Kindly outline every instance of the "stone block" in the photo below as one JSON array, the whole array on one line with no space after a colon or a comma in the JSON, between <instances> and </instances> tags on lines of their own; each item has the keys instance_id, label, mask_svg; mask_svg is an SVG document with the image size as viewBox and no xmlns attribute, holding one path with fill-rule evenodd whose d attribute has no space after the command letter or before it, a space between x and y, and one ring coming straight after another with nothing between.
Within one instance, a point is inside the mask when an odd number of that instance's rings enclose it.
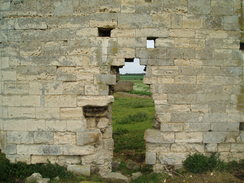
<instances>
[{"instance_id":1,"label":"stone block","mask_svg":"<svg viewBox=\"0 0 244 183\"><path fill-rule=\"evenodd\" d=\"M182 12L186 12L187 10L187 0L165 0L164 3L164 9L168 10L166 9L173 10L177 10Z\"/></svg>"},{"instance_id":2,"label":"stone block","mask_svg":"<svg viewBox=\"0 0 244 183\"><path fill-rule=\"evenodd\" d=\"M178 132L180 133L176 133L175 136L175 142L180 143L202 143L203 139L203 133L201 132Z\"/></svg>"},{"instance_id":3,"label":"stone block","mask_svg":"<svg viewBox=\"0 0 244 183\"><path fill-rule=\"evenodd\" d=\"M29 83L23 82L4 82L3 87L3 93L6 94L11 94L13 95L17 94L15 95L20 94L29 94Z\"/></svg>"},{"instance_id":4,"label":"stone block","mask_svg":"<svg viewBox=\"0 0 244 183\"><path fill-rule=\"evenodd\" d=\"M148 27L152 27L153 24L152 23L151 17L146 15L147 14L120 14L118 17L118 27L120 28L127 29L132 28L136 28L140 27L143 28Z\"/></svg>"},{"instance_id":5,"label":"stone block","mask_svg":"<svg viewBox=\"0 0 244 183\"><path fill-rule=\"evenodd\" d=\"M156 154L155 152L148 152L147 150L146 155L145 163L151 165L157 164L156 163L156 157L157 159Z\"/></svg>"},{"instance_id":6,"label":"stone block","mask_svg":"<svg viewBox=\"0 0 244 183\"><path fill-rule=\"evenodd\" d=\"M66 121L67 125L67 131L75 132L78 131L83 131L87 128L86 121L84 120L68 120Z\"/></svg>"},{"instance_id":7,"label":"stone block","mask_svg":"<svg viewBox=\"0 0 244 183\"><path fill-rule=\"evenodd\" d=\"M56 145L17 145L17 154L34 155L60 155L62 154L61 147Z\"/></svg>"},{"instance_id":8,"label":"stone block","mask_svg":"<svg viewBox=\"0 0 244 183\"><path fill-rule=\"evenodd\" d=\"M18 153L17 152L17 145L15 144L7 144L5 148L3 150L4 153L10 155Z\"/></svg>"},{"instance_id":9,"label":"stone block","mask_svg":"<svg viewBox=\"0 0 244 183\"><path fill-rule=\"evenodd\" d=\"M45 120L42 120L34 119L32 120L25 120L26 126L26 131L42 131L46 130L46 124Z\"/></svg>"},{"instance_id":10,"label":"stone block","mask_svg":"<svg viewBox=\"0 0 244 183\"><path fill-rule=\"evenodd\" d=\"M169 34L167 29L159 28L144 28L142 29L136 29L136 37L151 37L166 38L170 35Z\"/></svg>"},{"instance_id":11,"label":"stone block","mask_svg":"<svg viewBox=\"0 0 244 183\"><path fill-rule=\"evenodd\" d=\"M80 132L77 133L77 145L81 145L94 144L94 143L96 144L100 144L101 142L101 138L102 138L100 130L97 129L97 130L86 131Z\"/></svg>"},{"instance_id":12,"label":"stone block","mask_svg":"<svg viewBox=\"0 0 244 183\"><path fill-rule=\"evenodd\" d=\"M114 149L114 141L111 137L110 139L103 139L103 149L107 150L112 152Z\"/></svg>"},{"instance_id":13,"label":"stone block","mask_svg":"<svg viewBox=\"0 0 244 183\"><path fill-rule=\"evenodd\" d=\"M84 95L85 93L85 86L84 82L80 81L76 82L64 82L63 85L63 94L67 94L68 96L68 94L73 95L71 94Z\"/></svg>"},{"instance_id":14,"label":"stone block","mask_svg":"<svg viewBox=\"0 0 244 183\"><path fill-rule=\"evenodd\" d=\"M211 1L209 0L204 1L198 0L189 0L188 3L188 8L189 12L193 13L194 14L209 14L211 10Z\"/></svg>"},{"instance_id":15,"label":"stone block","mask_svg":"<svg viewBox=\"0 0 244 183\"><path fill-rule=\"evenodd\" d=\"M160 130L160 131L165 132L172 132L183 131L184 127L184 124L182 123L161 123Z\"/></svg>"},{"instance_id":16,"label":"stone block","mask_svg":"<svg viewBox=\"0 0 244 183\"><path fill-rule=\"evenodd\" d=\"M17 95L14 95L10 96L3 96L3 98L2 105L7 106L21 106L32 107L36 107L40 106L40 96L32 95L26 96L28 95L23 95L19 96Z\"/></svg>"},{"instance_id":17,"label":"stone block","mask_svg":"<svg viewBox=\"0 0 244 183\"><path fill-rule=\"evenodd\" d=\"M3 124L3 130L10 131L26 131L26 121L24 120L4 120L2 126Z\"/></svg>"},{"instance_id":18,"label":"stone block","mask_svg":"<svg viewBox=\"0 0 244 183\"><path fill-rule=\"evenodd\" d=\"M147 48L149 49L143 48L139 48L137 49L136 50L136 57L144 59L165 59L166 57L166 49L164 48L157 48L151 49Z\"/></svg>"},{"instance_id":19,"label":"stone block","mask_svg":"<svg viewBox=\"0 0 244 183\"><path fill-rule=\"evenodd\" d=\"M223 132L234 131L238 132L239 130L239 123L235 123L234 122L230 123L211 123L211 130L215 132Z\"/></svg>"},{"instance_id":20,"label":"stone block","mask_svg":"<svg viewBox=\"0 0 244 183\"><path fill-rule=\"evenodd\" d=\"M230 152L231 146L231 144L225 144L221 143L223 144L218 144L218 152Z\"/></svg>"},{"instance_id":21,"label":"stone block","mask_svg":"<svg viewBox=\"0 0 244 183\"><path fill-rule=\"evenodd\" d=\"M159 159L161 163L161 164L170 165L180 165L182 164L182 160L183 162L186 158L187 157L187 153L160 153L159 155Z\"/></svg>"},{"instance_id":22,"label":"stone block","mask_svg":"<svg viewBox=\"0 0 244 183\"><path fill-rule=\"evenodd\" d=\"M36 111L35 108L31 107L25 108L27 107L9 107L7 108L8 110L8 118L34 118L37 116L35 115Z\"/></svg>"},{"instance_id":23,"label":"stone block","mask_svg":"<svg viewBox=\"0 0 244 183\"><path fill-rule=\"evenodd\" d=\"M207 131L211 130L211 126L210 125L212 124L208 123L185 123L185 124L184 128L186 132L209 132Z\"/></svg>"},{"instance_id":24,"label":"stone block","mask_svg":"<svg viewBox=\"0 0 244 183\"><path fill-rule=\"evenodd\" d=\"M41 107L37 107L36 109L35 107L36 113L35 112L36 118L41 119L59 119L59 114L60 116L59 110L61 109L57 108Z\"/></svg>"},{"instance_id":25,"label":"stone block","mask_svg":"<svg viewBox=\"0 0 244 183\"><path fill-rule=\"evenodd\" d=\"M80 156L76 156L75 155L71 156L58 156L58 159L57 160L59 165L63 166L67 165L76 164L81 164L81 160Z\"/></svg>"},{"instance_id":26,"label":"stone block","mask_svg":"<svg viewBox=\"0 0 244 183\"><path fill-rule=\"evenodd\" d=\"M201 16L196 16L196 15L194 16L183 16L182 25L183 28L198 29L202 28L203 24L203 18L202 20ZM206 2L205 3L206 5Z\"/></svg>"},{"instance_id":27,"label":"stone block","mask_svg":"<svg viewBox=\"0 0 244 183\"><path fill-rule=\"evenodd\" d=\"M60 108L60 119L82 119L84 118L83 113L83 109L78 107L79 108Z\"/></svg>"},{"instance_id":28,"label":"stone block","mask_svg":"<svg viewBox=\"0 0 244 183\"><path fill-rule=\"evenodd\" d=\"M59 16L64 16L73 15L73 3L70 3L70 1L66 0L59 2L54 2L54 15Z\"/></svg>"},{"instance_id":29,"label":"stone block","mask_svg":"<svg viewBox=\"0 0 244 183\"><path fill-rule=\"evenodd\" d=\"M104 179L110 182L123 183L128 183L129 181L129 179L125 176L120 173L112 172L107 174L102 176Z\"/></svg>"},{"instance_id":30,"label":"stone block","mask_svg":"<svg viewBox=\"0 0 244 183\"><path fill-rule=\"evenodd\" d=\"M107 118L100 118L97 124L97 126L99 129L103 129L108 127L111 123L111 121Z\"/></svg>"},{"instance_id":31,"label":"stone block","mask_svg":"<svg viewBox=\"0 0 244 183\"><path fill-rule=\"evenodd\" d=\"M174 28L181 28L182 26L182 17L184 16L176 14L172 14L171 17L171 27Z\"/></svg>"},{"instance_id":32,"label":"stone block","mask_svg":"<svg viewBox=\"0 0 244 183\"><path fill-rule=\"evenodd\" d=\"M95 147L91 145L86 146L82 146L70 145L66 144L68 145L63 145L62 148L62 154L64 155L68 155L72 156L73 155L77 155L81 156L88 155L95 153Z\"/></svg>"},{"instance_id":33,"label":"stone block","mask_svg":"<svg viewBox=\"0 0 244 183\"><path fill-rule=\"evenodd\" d=\"M136 33L136 30L132 29L113 29L111 32L111 37L128 37L126 38L132 37L130 38L135 37Z\"/></svg>"},{"instance_id":34,"label":"stone block","mask_svg":"<svg viewBox=\"0 0 244 183\"><path fill-rule=\"evenodd\" d=\"M67 127L67 121L65 120L46 120L46 130L49 131L66 131Z\"/></svg>"},{"instance_id":35,"label":"stone block","mask_svg":"<svg viewBox=\"0 0 244 183\"><path fill-rule=\"evenodd\" d=\"M189 94L185 95L179 94L169 94L167 95L168 101L168 103L171 104L192 104L193 102L193 105L196 101L197 95L195 94Z\"/></svg>"},{"instance_id":36,"label":"stone block","mask_svg":"<svg viewBox=\"0 0 244 183\"><path fill-rule=\"evenodd\" d=\"M233 13L233 1L226 0L222 0L221 2L217 0L212 0L211 3L211 13L214 15L232 15Z\"/></svg>"},{"instance_id":37,"label":"stone block","mask_svg":"<svg viewBox=\"0 0 244 183\"><path fill-rule=\"evenodd\" d=\"M17 131L10 131L8 132L7 133L7 143L12 144L33 144L34 142L34 134L33 132Z\"/></svg>"},{"instance_id":38,"label":"stone block","mask_svg":"<svg viewBox=\"0 0 244 183\"><path fill-rule=\"evenodd\" d=\"M239 17L237 16L225 16L223 21L224 29L227 30L239 30Z\"/></svg>"},{"instance_id":39,"label":"stone block","mask_svg":"<svg viewBox=\"0 0 244 183\"><path fill-rule=\"evenodd\" d=\"M3 11L10 10L10 1L2 0L0 2L1 5L0 10Z\"/></svg>"},{"instance_id":40,"label":"stone block","mask_svg":"<svg viewBox=\"0 0 244 183\"><path fill-rule=\"evenodd\" d=\"M205 146L206 152L217 152L217 144L206 144Z\"/></svg>"},{"instance_id":41,"label":"stone block","mask_svg":"<svg viewBox=\"0 0 244 183\"><path fill-rule=\"evenodd\" d=\"M112 135L113 131L112 127L108 127L108 129L107 127L103 133L103 139L112 138Z\"/></svg>"},{"instance_id":42,"label":"stone block","mask_svg":"<svg viewBox=\"0 0 244 183\"><path fill-rule=\"evenodd\" d=\"M97 28L83 28L79 30L76 32L76 35L79 37L89 37L87 36L91 37L95 37L98 36L98 32Z\"/></svg>"},{"instance_id":43,"label":"stone block","mask_svg":"<svg viewBox=\"0 0 244 183\"><path fill-rule=\"evenodd\" d=\"M31 29L36 30L38 29L43 30L47 29L47 25L44 21L44 19L38 18L20 18L16 21L15 25L15 29L18 30L29 30Z\"/></svg>"},{"instance_id":44,"label":"stone block","mask_svg":"<svg viewBox=\"0 0 244 183\"><path fill-rule=\"evenodd\" d=\"M158 48L163 47L174 47L175 43L174 39L164 38L157 38L156 41L155 47L160 47Z\"/></svg>"},{"instance_id":45,"label":"stone block","mask_svg":"<svg viewBox=\"0 0 244 183\"><path fill-rule=\"evenodd\" d=\"M90 176L91 172L91 168L90 165L68 165L67 170L71 172L76 175Z\"/></svg>"},{"instance_id":46,"label":"stone block","mask_svg":"<svg viewBox=\"0 0 244 183\"><path fill-rule=\"evenodd\" d=\"M39 132L34 132L34 143L39 144L53 144L54 139L53 134L52 132L38 131Z\"/></svg>"},{"instance_id":47,"label":"stone block","mask_svg":"<svg viewBox=\"0 0 244 183\"><path fill-rule=\"evenodd\" d=\"M31 158L31 163L33 164L42 163L46 163L51 162L53 164L58 162L58 157L59 157L61 156L57 156L49 155L51 156L47 155L32 155Z\"/></svg>"},{"instance_id":48,"label":"stone block","mask_svg":"<svg viewBox=\"0 0 244 183\"><path fill-rule=\"evenodd\" d=\"M203 135L203 143L223 143L225 140L227 136L227 133L225 132L205 132Z\"/></svg>"},{"instance_id":49,"label":"stone block","mask_svg":"<svg viewBox=\"0 0 244 183\"><path fill-rule=\"evenodd\" d=\"M187 143L189 144L185 143L174 143L176 144L172 144L171 147L171 151L174 152L180 153L181 152L188 152L203 153L204 151L204 146L201 144L191 144Z\"/></svg>"},{"instance_id":50,"label":"stone block","mask_svg":"<svg viewBox=\"0 0 244 183\"><path fill-rule=\"evenodd\" d=\"M33 173L32 175L26 178L25 182L28 183L36 182L41 183L48 183L50 180L50 178L42 178L42 175L39 173Z\"/></svg>"},{"instance_id":51,"label":"stone block","mask_svg":"<svg viewBox=\"0 0 244 183\"><path fill-rule=\"evenodd\" d=\"M155 109L158 114L163 113L178 112L189 112L190 110L190 105L156 105Z\"/></svg>"},{"instance_id":52,"label":"stone block","mask_svg":"<svg viewBox=\"0 0 244 183\"><path fill-rule=\"evenodd\" d=\"M57 145L66 144L75 145L76 143L76 137L75 133L65 132L55 132L54 135L53 140L54 144L59 144Z\"/></svg>"},{"instance_id":53,"label":"stone block","mask_svg":"<svg viewBox=\"0 0 244 183\"><path fill-rule=\"evenodd\" d=\"M145 131L144 138L147 143L156 143L160 144L167 143L174 143L175 139L174 137L174 133L172 132L162 132L158 130L154 129L149 129Z\"/></svg>"},{"instance_id":54,"label":"stone block","mask_svg":"<svg viewBox=\"0 0 244 183\"><path fill-rule=\"evenodd\" d=\"M54 79L56 72L56 66L49 66L41 65L37 66L33 65L21 65L16 68L17 78L17 80L25 80L23 81L30 80L50 80Z\"/></svg>"},{"instance_id":55,"label":"stone block","mask_svg":"<svg viewBox=\"0 0 244 183\"><path fill-rule=\"evenodd\" d=\"M78 96L77 99L77 105L80 106L106 106L114 101L114 97L112 96Z\"/></svg>"},{"instance_id":56,"label":"stone block","mask_svg":"<svg viewBox=\"0 0 244 183\"><path fill-rule=\"evenodd\" d=\"M230 151L233 152L242 152L243 153L244 152L244 148L243 144L231 144L231 148Z\"/></svg>"},{"instance_id":57,"label":"stone block","mask_svg":"<svg viewBox=\"0 0 244 183\"><path fill-rule=\"evenodd\" d=\"M76 96L74 95L48 95L46 96L45 97L45 106L48 107L76 107Z\"/></svg>"},{"instance_id":58,"label":"stone block","mask_svg":"<svg viewBox=\"0 0 244 183\"><path fill-rule=\"evenodd\" d=\"M191 30L183 29L172 29L169 34L170 37L183 38L194 38L195 36L195 31Z\"/></svg>"},{"instance_id":59,"label":"stone block","mask_svg":"<svg viewBox=\"0 0 244 183\"><path fill-rule=\"evenodd\" d=\"M2 73L2 80L5 81L16 81L17 76L16 75L16 71L1 71Z\"/></svg>"},{"instance_id":60,"label":"stone block","mask_svg":"<svg viewBox=\"0 0 244 183\"><path fill-rule=\"evenodd\" d=\"M111 85L115 85L116 83L116 77L115 75L107 74L99 74L98 76L97 74L95 79L96 83Z\"/></svg>"}]
</instances>

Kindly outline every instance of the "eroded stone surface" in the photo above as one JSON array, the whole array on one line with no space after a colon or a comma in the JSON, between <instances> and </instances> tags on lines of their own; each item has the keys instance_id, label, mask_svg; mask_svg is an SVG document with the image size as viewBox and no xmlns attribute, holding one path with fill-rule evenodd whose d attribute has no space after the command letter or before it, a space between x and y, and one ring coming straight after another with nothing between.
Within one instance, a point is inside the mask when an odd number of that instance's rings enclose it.
<instances>
[{"instance_id":1,"label":"eroded stone surface","mask_svg":"<svg viewBox=\"0 0 244 183\"><path fill-rule=\"evenodd\" d=\"M74 0L52 1L48 0L38 1L20 1L0 0L0 144L0 148L12 162L23 161L30 163L38 163L50 161L64 165L77 165L91 166L92 171L105 175L111 171L113 144L112 135L111 104L114 100L112 95L115 85L118 80L118 69L125 64L125 58L140 58L141 64L148 65L144 82L150 86L156 110L155 121L155 129L150 129L145 132L146 148L146 163L153 165L155 171L160 171L164 164L179 165L188 154L196 152L200 153L219 152L222 159L229 160L243 159L244 152L243 148L244 138L243 131L240 127L240 123L244 121L243 108L243 54L239 51L240 43L239 29L243 27L238 19L241 12L241 1L235 0L155 0L148 2L141 0L134 1L124 0L118 0L111 2L96 0L82 1ZM111 32L110 37L99 37L98 28L109 28ZM155 37L155 48L147 48L146 42L148 37Z\"/></svg>"}]
</instances>

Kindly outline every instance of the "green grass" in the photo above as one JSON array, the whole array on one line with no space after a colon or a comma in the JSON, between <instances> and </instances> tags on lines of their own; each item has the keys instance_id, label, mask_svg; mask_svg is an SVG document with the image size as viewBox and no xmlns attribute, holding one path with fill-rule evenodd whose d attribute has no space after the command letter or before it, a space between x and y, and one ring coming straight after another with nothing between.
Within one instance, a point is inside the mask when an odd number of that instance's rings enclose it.
<instances>
[{"instance_id":1,"label":"green grass","mask_svg":"<svg viewBox=\"0 0 244 183\"><path fill-rule=\"evenodd\" d=\"M113 136L115 143L115 147L114 151L122 156L127 153L132 153L134 155L144 154L145 150L144 135L145 130L152 127L152 123L154 118L154 105L152 99L147 97L143 98L134 97L130 96L124 96L120 94L115 94L115 101L112 107L113 115L113 127L114 131Z\"/></svg>"},{"instance_id":2,"label":"green grass","mask_svg":"<svg viewBox=\"0 0 244 183\"><path fill-rule=\"evenodd\" d=\"M144 74L127 74L125 75L120 75L120 80L124 80L133 82L134 83L133 90L130 92L128 93L139 95L144 95L151 96L150 87L150 86L143 83L143 80Z\"/></svg>"},{"instance_id":3,"label":"green grass","mask_svg":"<svg viewBox=\"0 0 244 183\"><path fill-rule=\"evenodd\" d=\"M120 80L143 80L144 74L126 74L124 75L120 75Z\"/></svg>"}]
</instances>

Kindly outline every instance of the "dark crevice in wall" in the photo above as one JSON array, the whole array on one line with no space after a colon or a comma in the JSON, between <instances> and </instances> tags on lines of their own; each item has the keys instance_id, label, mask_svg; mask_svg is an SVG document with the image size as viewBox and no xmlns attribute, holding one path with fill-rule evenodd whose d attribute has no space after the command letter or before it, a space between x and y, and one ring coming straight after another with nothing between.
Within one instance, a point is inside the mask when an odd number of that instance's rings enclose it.
<instances>
[{"instance_id":1,"label":"dark crevice in wall","mask_svg":"<svg viewBox=\"0 0 244 183\"><path fill-rule=\"evenodd\" d=\"M108 106L84 106L83 109L84 116L87 118L102 117L108 117Z\"/></svg>"},{"instance_id":2,"label":"dark crevice in wall","mask_svg":"<svg viewBox=\"0 0 244 183\"><path fill-rule=\"evenodd\" d=\"M111 30L112 32L113 28L105 28L99 27L98 29L98 33L99 37L111 37Z\"/></svg>"}]
</instances>

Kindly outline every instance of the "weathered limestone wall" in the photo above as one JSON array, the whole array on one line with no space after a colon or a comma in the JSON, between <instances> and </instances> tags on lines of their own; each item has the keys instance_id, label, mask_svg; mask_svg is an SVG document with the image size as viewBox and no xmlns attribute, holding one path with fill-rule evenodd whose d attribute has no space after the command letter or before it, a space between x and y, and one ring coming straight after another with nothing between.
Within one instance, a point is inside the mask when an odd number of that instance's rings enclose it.
<instances>
[{"instance_id":1,"label":"weathered limestone wall","mask_svg":"<svg viewBox=\"0 0 244 183\"><path fill-rule=\"evenodd\" d=\"M51 0L0 0L0 77L1 110L0 121L0 148L11 161L24 161L30 163L44 162L48 159L52 162L68 165L73 164L82 164L102 174L110 171L113 151L113 146L111 120L112 87L116 82L116 74L118 67L123 65L125 58L141 58L141 63L147 65L145 83L150 84L156 110L155 128L145 131L145 139L147 143L146 163L154 165L155 172L161 170L163 164L179 165L184 158L190 153L199 152L204 153L219 152L222 158L227 160L244 158L244 137L243 124L244 120L243 79L243 58L239 50L240 38L239 18L241 14L241 0L235 0ZM98 37L98 27L113 29L110 37ZM156 48L146 48L147 37L156 38Z\"/></svg>"}]
</instances>

